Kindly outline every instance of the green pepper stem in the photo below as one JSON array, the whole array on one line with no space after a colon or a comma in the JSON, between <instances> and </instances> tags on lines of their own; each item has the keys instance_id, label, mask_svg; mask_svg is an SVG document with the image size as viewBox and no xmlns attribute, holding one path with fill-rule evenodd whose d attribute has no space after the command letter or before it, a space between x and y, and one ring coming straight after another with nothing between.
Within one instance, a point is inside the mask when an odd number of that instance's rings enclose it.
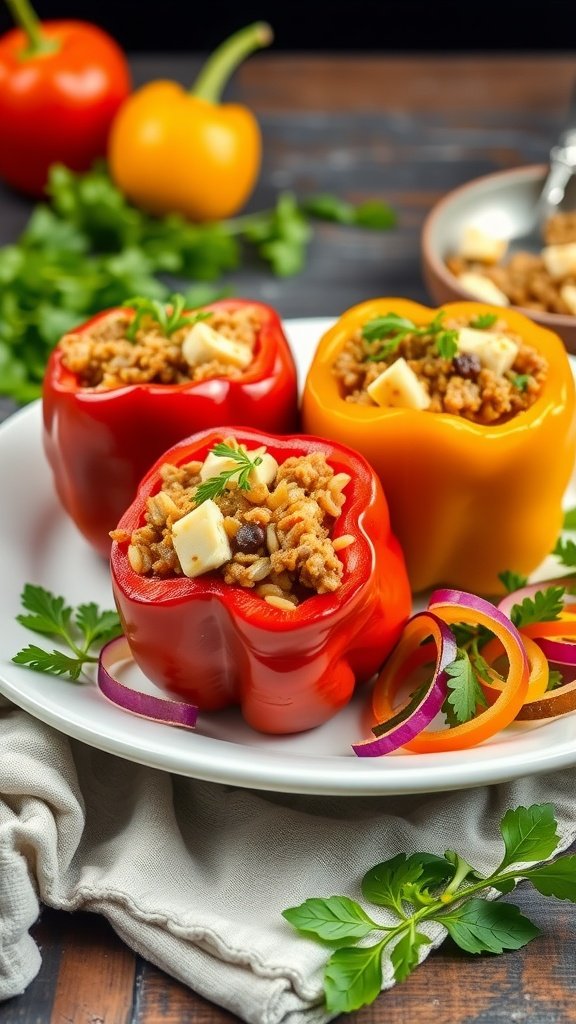
<instances>
[{"instance_id":1,"label":"green pepper stem","mask_svg":"<svg viewBox=\"0 0 576 1024\"><path fill-rule=\"evenodd\" d=\"M29 0L5 0L15 22L23 31L27 38L27 45L20 55L24 58L28 58L41 54L54 52L60 47L56 40L49 39L44 36L41 29L41 24Z\"/></svg>"},{"instance_id":2,"label":"green pepper stem","mask_svg":"<svg viewBox=\"0 0 576 1024\"><path fill-rule=\"evenodd\" d=\"M192 94L207 101L217 103L220 99L225 86L236 68L254 51L269 45L273 39L272 28L266 22L256 22L240 30L228 38L213 52L204 65L191 90ZM23 0L11 0L13 4Z\"/></svg>"}]
</instances>

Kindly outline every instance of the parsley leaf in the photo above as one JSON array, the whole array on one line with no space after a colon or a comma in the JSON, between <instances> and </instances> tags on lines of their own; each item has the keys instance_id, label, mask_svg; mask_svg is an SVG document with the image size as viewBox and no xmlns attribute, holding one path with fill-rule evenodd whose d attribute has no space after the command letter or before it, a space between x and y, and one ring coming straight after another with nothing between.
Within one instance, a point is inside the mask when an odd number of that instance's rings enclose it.
<instances>
[{"instance_id":1,"label":"parsley leaf","mask_svg":"<svg viewBox=\"0 0 576 1024\"><path fill-rule=\"evenodd\" d=\"M185 295L174 293L169 298L167 304L144 296L135 296L124 301L122 305L134 310L135 314L125 332L128 340L134 341L143 321L150 321L158 326L165 337L170 338L173 333L185 326L189 326L198 321L208 319L212 314L207 311L199 311L194 313L183 315L186 303Z\"/></svg>"},{"instance_id":2,"label":"parsley leaf","mask_svg":"<svg viewBox=\"0 0 576 1024\"><path fill-rule=\"evenodd\" d=\"M553 669L555 670L549 670L549 674L547 687L547 691L551 691L563 685L564 685L564 679L561 671Z\"/></svg>"},{"instance_id":3,"label":"parsley leaf","mask_svg":"<svg viewBox=\"0 0 576 1024\"><path fill-rule=\"evenodd\" d=\"M511 593L526 586L528 581L527 577L516 573L510 570L506 570L498 574L498 577L506 589L508 593Z\"/></svg>"},{"instance_id":4,"label":"parsley leaf","mask_svg":"<svg viewBox=\"0 0 576 1024\"><path fill-rule=\"evenodd\" d=\"M40 586L26 583L21 594L21 603L27 614L16 615L17 621L30 630L60 640L71 650L72 656L57 650L47 651L35 645L30 645L17 653L12 659L14 663L26 666L36 671L57 675L66 675L74 681L78 680L85 666L98 660L92 650L96 643L100 647L122 633L118 614L114 611L103 611L93 602L82 604L74 609L66 603L65 598L54 594Z\"/></svg>"},{"instance_id":5,"label":"parsley leaf","mask_svg":"<svg viewBox=\"0 0 576 1024\"><path fill-rule=\"evenodd\" d=\"M329 943L351 940L350 946L341 946L328 958L324 978L325 1003L330 1013L351 1012L374 1001L382 989L384 957L388 956L396 981L401 982L415 969L431 939L418 928L424 921L440 923L460 948L472 954L487 952L494 954L521 948L538 934L538 929L515 906L485 898L496 889L502 893L511 893L520 878L527 879L543 895L576 902L576 855L565 855L541 864L556 851L559 840L553 808L550 804L514 808L505 814L500 826L506 852L498 868L489 875L480 874L457 852L447 851L443 858L430 854L400 854L376 866L365 874L361 889L366 900L387 910L387 921L373 921L356 902L346 897L307 899L302 905L284 912L284 916L301 933ZM355 946L373 934L375 938L371 945Z\"/></svg>"},{"instance_id":6,"label":"parsley leaf","mask_svg":"<svg viewBox=\"0 0 576 1024\"><path fill-rule=\"evenodd\" d=\"M237 476L237 486L243 490L250 490L250 475L262 462L262 456L255 456L252 460L244 448L234 448L222 442L217 444L211 449L212 455L234 461L235 465L208 479L199 484L194 494L194 500L196 507L206 501L214 498L223 493L228 483Z\"/></svg>"},{"instance_id":7,"label":"parsley leaf","mask_svg":"<svg viewBox=\"0 0 576 1024\"><path fill-rule=\"evenodd\" d=\"M442 709L445 714L450 725L456 725L469 721L475 716L478 706L487 706L486 698L480 686L469 655L467 651L460 650L455 661L446 667L447 683L449 692Z\"/></svg>"},{"instance_id":8,"label":"parsley leaf","mask_svg":"<svg viewBox=\"0 0 576 1024\"><path fill-rule=\"evenodd\" d=\"M520 391L525 391L533 377L529 374L515 374L512 379L512 385Z\"/></svg>"},{"instance_id":9,"label":"parsley leaf","mask_svg":"<svg viewBox=\"0 0 576 1024\"><path fill-rule=\"evenodd\" d=\"M565 539L559 538L554 548L552 553L558 557L563 565L571 568L576 567L576 544L571 538Z\"/></svg>"},{"instance_id":10,"label":"parsley leaf","mask_svg":"<svg viewBox=\"0 0 576 1024\"><path fill-rule=\"evenodd\" d=\"M494 325L498 318L496 314L486 313L477 316L469 321L469 327L474 329L483 330L488 328Z\"/></svg>"},{"instance_id":11,"label":"parsley leaf","mask_svg":"<svg viewBox=\"0 0 576 1024\"><path fill-rule=\"evenodd\" d=\"M563 529L568 530L576 530L576 506L566 511L564 515L563 525Z\"/></svg>"},{"instance_id":12,"label":"parsley leaf","mask_svg":"<svg viewBox=\"0 0 576 1024\"><path fill-rule=\"evenodd\" d=\"M550 586L543 590L536 592L533 598L525 597L520 604L513 605L510 615L512 622L519 628L532 623L557 620L563 608L563 599L566 592L565 588L560 586Z\"/></svg>"}]
</instances>

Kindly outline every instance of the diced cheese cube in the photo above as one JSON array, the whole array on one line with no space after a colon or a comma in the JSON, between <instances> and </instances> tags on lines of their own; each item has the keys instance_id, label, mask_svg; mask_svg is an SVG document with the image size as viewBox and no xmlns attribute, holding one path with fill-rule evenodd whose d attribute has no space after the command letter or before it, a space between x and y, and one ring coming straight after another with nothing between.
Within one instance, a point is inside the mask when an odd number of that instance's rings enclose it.
<instances>
[{"instance_id":1,"label":"diced cheese cube","mask_svg":"<svg viewBox=\"0 0 576 1024\"><path fill-rule=\"evenodd\" d=\"M211 327L204 321L198 321L191 327L182 344L182 355L190 367L215 360L240 369L245 369L252 360L252 352L249 345L226 338Z\"/></svg>"},{"instance_id":2,"label":"diced cheese cube","mask_svg":"<svg viewBox=\"0 0 576 1024\"><path fill-rule=\"evenodd\" d=\"M509 305L509 298L502 292L492 280L481 274L470 271L462 273L458 276L458 280L461 286L475 298L481 301L496 305Z\"/></svg>"},{"instance_id":3,"label":"diced cheese cube","mask_svg":"<svg viewBox=\"0 0 576 1024\"><path fill-rule=\"evenodd\" d=\"M278 468L278 463L274 457L267 452L265 446L245 452L252 461L257 457L261 458L261 463L252 470L249 476L251 486L262 484L268 485L275 479ZM211 451L207 456L200 470L200 476L202 481L218 476L223 472L238 469L238 462L231 458L216 455Z\"/></svg>"},{"instance_id":4,"label":"diced cheese cube","mask_svg":"<svg viewBox=\"0 0 576 1024\"><path fill-rule=\"evenodd\" d=\"M175 522L172 528L173 545L184 574L192 578L220 567L232 558L230 543L224 527L224 516L214 501L208 500Z\"/></svg>"},{"instance_id":5,"label":"diced cheese cube","mask_svg":"<svg viewBox=\"0 0 576 1024\"><path fill-rule=\"evenodd\" d=\"M482 365L491 370L497 375L502 375L512 367L518 353L518 345L506 335L501 333L484 331L471 328L460 328L458 336L458 348L460 352L477 355Z\"/></svg>"},{"instance_id":6,"label":"diced cheese cube","mask_svg":"<svg viewBox=\"0 0 576 1024\"><path fill-rule=\"evenodd\" d=\"M551 277L558 280L576 272L576 243L567 243L548 246L542 249L542 257L546 268Z\"/></svg>"},{"instance_id":7,"label":"diced cheese cube","mask_svg":"<svg viewBox=\"0 0 576 1024\"><path fill-rule=\"evenodd\" d=\"M565 283L560 290L561 299L562 298L572 315L576 316L576 285Z\"/></svg>"},{"instance_id":8,"label":"diced cheese cube","mask_svg":"<svg viewBox=\"0 0 576 1024\"><path fill-rule=\"evenodd\" d=\"M383 406L424 410L430 405L430 396L421 382L404 358L400 357L378 376L372 383L367 386L367 392L376 404Z\"/></svg>"},{"instance_id":9,"label":"diced cheese cube","mask_svg":"<svg viewBox=\"0 0 576 1024\"><path fill-rule=\"evenodd\" d=\"M507 248L506 240L493 236L476 226L468 226L463 232L459 249L459 255L466 259L495 265L504 255Z\"/></svg>"}]
</instances>

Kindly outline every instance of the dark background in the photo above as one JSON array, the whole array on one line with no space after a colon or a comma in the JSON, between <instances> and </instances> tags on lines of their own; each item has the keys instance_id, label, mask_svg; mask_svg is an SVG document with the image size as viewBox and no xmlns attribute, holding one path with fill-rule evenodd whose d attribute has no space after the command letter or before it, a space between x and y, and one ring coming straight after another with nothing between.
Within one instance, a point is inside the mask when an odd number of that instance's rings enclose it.
<instances>
[{"instance_id":1,"label":"dark background","mask_svg":"<svg viewBox=\"0 0 576 1024\"><path fill-rule=\"evenodd\" d=\"M268 20L275 30L275 50L400 52L499 51L564 51L573 49L576 44L576 3L572 0L523 0L474 0L423 1L407 0L357 0L347 3L279 2L274 3L224 0L159 0L134 4L113 0L36 0L35 6L40 18L78 18L93 21L113 34L125 49L132 51L203 51L211 49L230 33L254 20ZM0 32L5 31L11 22L4 0L0 0Z\"/></svg>"}]
</instances>

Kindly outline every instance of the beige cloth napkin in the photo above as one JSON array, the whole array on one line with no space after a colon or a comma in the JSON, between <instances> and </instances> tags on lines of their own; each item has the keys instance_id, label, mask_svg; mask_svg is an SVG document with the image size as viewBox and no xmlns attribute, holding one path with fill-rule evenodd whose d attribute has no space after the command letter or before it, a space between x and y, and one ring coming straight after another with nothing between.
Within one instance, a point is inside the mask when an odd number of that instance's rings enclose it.
<instances>
[{"instance_id":1,"label":"beige cloth napkin","mask_svg":"<svg viewBox=\"0 0 576 1024\"><path fill-rule=\"evenodd\" d=\"M322 969L328 954L323 946L299 938L281 916L281 910L312 896L346 894L358 900L360 878L370 866L399 852L458 850L483 870L499 862L498 822L508 807L551 800L555 805L565 848L576 838L576 804L573 772L521 780L513 784L438 795L395 798L329 798L260 793L181 778L121 760L64 737L0 698L0 1000L21 993L40 969L40 954L28 931L39 913L39 903L69 911L79 909L102 913L130 947L201 994L253 1024L308 1024L330 1020L322 1004ZM434 945L443 941L443 929L433 926Z\"/></svg>"}]
</instances>

